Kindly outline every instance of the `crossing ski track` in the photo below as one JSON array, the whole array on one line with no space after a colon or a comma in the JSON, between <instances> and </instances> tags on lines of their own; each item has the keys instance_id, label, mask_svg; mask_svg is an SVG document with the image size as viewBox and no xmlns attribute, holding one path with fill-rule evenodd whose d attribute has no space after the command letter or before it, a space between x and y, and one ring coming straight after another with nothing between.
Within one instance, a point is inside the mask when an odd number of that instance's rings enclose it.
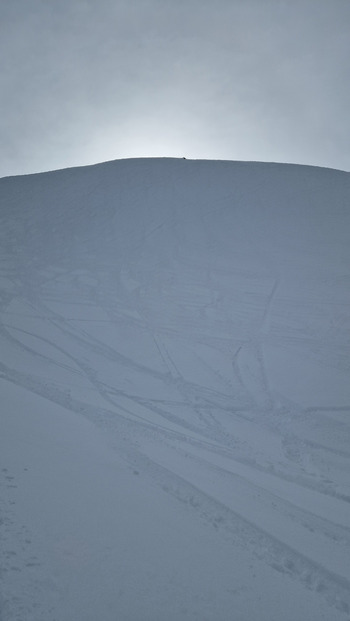
<instances>
[{"instance_id":1,"label":"crossing ski track","mask_svg":"<svg viewBox=\"0 0 350 621\"><path fill-rule=\"evenodd\" d=\"M0 621L67 621L74 618L135 621L172 619L232 621L316 619L350 621L350 332L350 175L336 171L291 165L158 159L116 161L96 166L0 180L0 307L0 390L2 395L0 508L1 576Z\"/></svg>"}]
</instances>

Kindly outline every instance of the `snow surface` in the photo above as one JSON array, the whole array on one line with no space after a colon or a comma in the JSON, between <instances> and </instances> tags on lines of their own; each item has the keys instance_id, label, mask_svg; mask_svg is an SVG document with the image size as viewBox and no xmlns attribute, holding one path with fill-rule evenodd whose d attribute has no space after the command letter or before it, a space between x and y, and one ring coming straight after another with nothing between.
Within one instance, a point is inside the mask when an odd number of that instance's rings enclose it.
<instances>
[{"instance_id":1,"label":"snow surface","mask_svg":"<svg viewBox=\"0 0 350 621\"><path fill-rule=\"evenodd\" d=\"M0 312L0 539L0 621L256 621L348 621L350 617L350 174L332 170L288 165L158 159L116 161L95 166L0 180Z\"/></svg>"}]
</instances>

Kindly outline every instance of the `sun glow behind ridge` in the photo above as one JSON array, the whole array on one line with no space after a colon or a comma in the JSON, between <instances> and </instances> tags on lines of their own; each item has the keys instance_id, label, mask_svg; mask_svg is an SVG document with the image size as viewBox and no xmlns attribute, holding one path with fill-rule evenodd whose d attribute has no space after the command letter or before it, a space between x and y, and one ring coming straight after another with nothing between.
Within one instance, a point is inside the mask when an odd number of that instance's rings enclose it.
<instances>
[{"instance_id":1,"label":"sun glow behind ridge","mask_svg":"<svg viewBox=\"0 0 350 621\"><path fill-rule=\"evenodd\" d=\"M94 136L87 148L87 156L95 161L104 161L110 159L129 158L176 157L198 157L198 151L189 139L184 130L153 122L147 123L136 122L120 128L110 128L103 131Z\"/></svg>"}]
</instances>

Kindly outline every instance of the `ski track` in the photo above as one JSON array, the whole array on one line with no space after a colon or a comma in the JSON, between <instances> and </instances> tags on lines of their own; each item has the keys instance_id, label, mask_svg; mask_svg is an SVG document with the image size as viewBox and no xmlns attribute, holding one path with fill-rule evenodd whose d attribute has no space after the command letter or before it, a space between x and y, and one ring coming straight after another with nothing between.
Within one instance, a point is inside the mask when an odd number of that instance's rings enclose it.
<instances>
[{"instance_id":1,"label":"ski track","mask_svg":"<svg viewBox=\"0 0 350 621\"><path fill-rule=\"evenodd\" d=\"M350 610L350 584L346 576L339 575L330 561L333 569L327 568L327 557L323 558L324 565L302 552L302 545L296 546L296 524L303 534L315 533L321 538L325 547L328 540L341 545L342 553L348 556L350 545L350 523L339 525L336 512L333 521L292 503L299 496L295 489L287 500L262 484L254 472L283 481L291 480L296 488L300 485L307 490L307 476L302 480L300 471L289 467L288 462L283 463L284 473L273 470L273 475L253 458L239 459L232 451L231 445L242 448L240 440L230 436L223 424L218 424L221 415L215 414L216 427L214 431L209 421L188 395L187 384L159 335L151 333L166 370L164 374L157 373L120 354L81 329L73 328L69 320L50 312L46 320L90 354L89 363L57 344L55 340L32 334L38 341L37 350L20 342L20 333L31 334L26 330L11 327L19 338L11 337L8 324L2 326L2 334L16 347L35 357L42 357L51 365L63 367L71 373L79 373L85 377L93 389L99 393L105 403L105 408L92 409L88 403L79 402L69 397L60 389L41 382L39 378L24 377L4 368L2 373L7 379L86 416L101 427L113 432L113 438L119 437L121 429L125 446L119 447L136 468L144 468L150 477L180 500L187 503L205 519L232 536L241 538L241 545L250 546L258 558L262 558L278 571L286 574L322 594L330 604L345 612ZM105 360L171 383L179 394L179 403L193 408L198 423L192 425L168 412L148 399L128 394L97 378L101 372L91 366L92 356L97 354ZM229 476L240 477L240 483L247 492L252 486L259 490L254 495L254 505L245 513L219 500L201 478L201 485L195 484L178 466L184 459L192 461L203 474L208 469L208 478L216 476L218 486ZM289 519L294 525L294 545L266 530L266 523L261 517L264 504L274 505L274 510L287 525ZM141 445L150 434L151 443L161 440L169 445L169 450L180 456L179 463L172 462L172 468L154 460L155 450L135 450L135 439L139 436ZM76 369L40 353L40 342L47 343L73 363ZM216 400L216 392L199 385L193 385L194 394L209 392L210 407L217 412L221 410ZM218 465L215 459L208 457L208 451L233 464L232 473ZM251 469L251 479L235 473L234 463ZM44 318L47 311L45 304L32 302L37 317ZM264 377L264 366L261 351L255 349L258 367ZM152 413L163 420L163 424L152 421ZM349 458L349 453L334 451L338 455ZM136 413L135 406L142 407L142 416ZM332 451L329 447L317 445L321 450ZM316 494L328 494L322 487ZM263 381L264 388L269 395L267 382ZM170 421L177 429L166 426ZM122 405L122 399L128 403L128 408ZM192 466L188 471L192 473L196 469ZM252 522L249 512L256 517ZM308 410L317 411L316 407Z\"/></svg>"}]
</instances>

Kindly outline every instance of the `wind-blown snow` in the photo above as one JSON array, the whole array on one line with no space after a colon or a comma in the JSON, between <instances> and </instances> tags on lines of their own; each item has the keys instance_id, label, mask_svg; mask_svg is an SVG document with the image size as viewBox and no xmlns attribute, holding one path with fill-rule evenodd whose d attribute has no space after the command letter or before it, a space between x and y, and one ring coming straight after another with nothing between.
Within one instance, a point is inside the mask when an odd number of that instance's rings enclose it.
<instances>
[{"instance_id":1,"label":"wind-blown snow","mask_svg":"<svg viewBox=\"0 0 350 621\"><path fill-rule=\"evenodd\" d=\"M1 297L0 350L0 502L0 621L116 621L281 621L348 621L350 614L350 311L350 174L331 170L289 165L156 159L118 161L84 168L0 180Z\"/></svg>"}]
</instances>

